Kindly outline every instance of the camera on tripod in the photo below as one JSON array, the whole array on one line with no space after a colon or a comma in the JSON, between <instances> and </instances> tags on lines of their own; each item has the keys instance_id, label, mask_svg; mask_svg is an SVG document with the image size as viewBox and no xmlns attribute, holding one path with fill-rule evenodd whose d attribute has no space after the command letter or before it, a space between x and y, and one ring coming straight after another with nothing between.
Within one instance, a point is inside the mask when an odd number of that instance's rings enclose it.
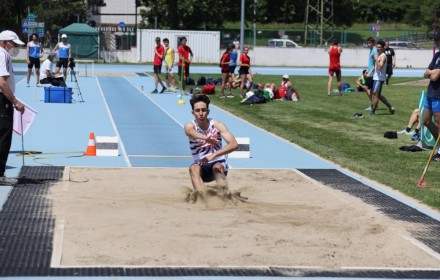
<instances>
[{"instance_id":1,"label":"camera on tripod","mask_svg":"<svg viewBox=\"0 0 440 280\"><path fill-rule=\"evenodd\" d=\"M79 99L80 97L79 102L84 102L77 78L76 76L75 69L76 64L73 57L72 57L68 59L68 67L70 68L71 80L71 82L73 77L76 85L76 90L77 88Z\"/></svg>"},{"instance_id":2,"label":"camera on tripod","mask_svg":"<svg viewBox=\"0 0 440 280\"><path fill-rule=\"evenodd\" d=\"M73 71L76 65L76 64L73 57L71 57L70 59L69 57L69 62L68 67Z\"/></svg>"}]
</instances>

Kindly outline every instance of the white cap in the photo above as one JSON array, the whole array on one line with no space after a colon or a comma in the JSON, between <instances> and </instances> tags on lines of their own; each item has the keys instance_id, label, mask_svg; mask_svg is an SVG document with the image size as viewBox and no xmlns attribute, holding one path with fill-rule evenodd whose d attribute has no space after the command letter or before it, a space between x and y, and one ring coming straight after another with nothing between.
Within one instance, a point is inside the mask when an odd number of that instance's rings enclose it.
<instances>
[{"instance_id":1,"label":"white cap","mask_svg":"<svg viewBox=\"0 0 440 280\"><path fill-rule=\"evenodd\" d=\"M0 41L10 41L10 40L19 45L24 45L24 42L21 41L15 32L7 30L6 30L0 33Z\"/></svg>"},{"instance_id":2,"label":"white cap","mask_svg":"<svg viewBox=\"0 0 440 280\"><path fill-rule=\"evenodd\" d=\"M67 35L66 34L62 34L61 38L67 38Z\"/></svg>"},{"instance_id":3,"label":"white cap","mask_svg":"<svg viewBox=\"0 0 440 280\"><path fill-rule=\"evenodd\" d=\"M285 74L281 77L284 79L289 79L289 76L286 74Z\"/></svg>"}]
</instances>

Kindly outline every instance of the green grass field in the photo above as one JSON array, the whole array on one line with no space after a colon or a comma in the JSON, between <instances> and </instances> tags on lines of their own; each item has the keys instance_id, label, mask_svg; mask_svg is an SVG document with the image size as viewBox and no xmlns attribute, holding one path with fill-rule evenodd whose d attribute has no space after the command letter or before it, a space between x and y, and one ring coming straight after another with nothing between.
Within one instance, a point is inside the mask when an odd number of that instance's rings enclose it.
<instances>
[{"instance_id":1,"label":"green grass field","mask_svg":"<svg viewBox=\"0 0 440 280\"><path fill-rule=\"evenodd\" d=\"M433 188L421 189L416 187L427 162L430 151L412 153L399 150L400 146L415 145L410 136L400 134L397 139L388 139L383 136L385 131L399 131L405 128L412 110L417 107L417 102L420 91L426 90L426 86L409 86L402 83L418 80L417 78L392 78L389 86L384 87L383 93L396 109L396 113L391 115L385 105L380 103L376 116L371 117L365 109L370 103L365 93L352 92L340 96L327 96L327 77L301 76L295 76L293 82L300 92L302 97L301 102L287 102L277 101L252 106L240 105L240 98L220 99L212 95L212 103L260 127L292 142L340 166L370 179L389 186L434 208L440 210L440 163L433 161L424 180ZM260 76L254 78L256 83L280 83L280 76ZM354 88L356 77L343 78L343 82L349 82ZM350 117L356 113L362 113L365 118L357 119ZM238 95L238 89L232 93ZM196 81L198 76L192 76ZM217 95L220 90L217 85Z\"/></svg>"}]
</instances>

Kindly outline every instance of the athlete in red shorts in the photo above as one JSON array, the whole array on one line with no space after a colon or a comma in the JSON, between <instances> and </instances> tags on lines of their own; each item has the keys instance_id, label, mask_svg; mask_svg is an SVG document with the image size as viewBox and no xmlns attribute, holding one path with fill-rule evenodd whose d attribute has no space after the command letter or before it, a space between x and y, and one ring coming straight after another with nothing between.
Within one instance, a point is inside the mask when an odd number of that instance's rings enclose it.
<instances>
[{"instance_id":1,"label":"athlete in red shorts","mask_svg":"<svg viewBox=\"0 0 440 280\"><path fill-rule=\"evenodd\" d=\"M331 90L333 77L336 74L338 89L338 94L342 96L341 89L341 76L340 57L342 52L342 48L337 40L334 40L328 51L330 59L329 70L328 91L328 96L332 95L331 94Z\"/></svg>"}]
</instances>

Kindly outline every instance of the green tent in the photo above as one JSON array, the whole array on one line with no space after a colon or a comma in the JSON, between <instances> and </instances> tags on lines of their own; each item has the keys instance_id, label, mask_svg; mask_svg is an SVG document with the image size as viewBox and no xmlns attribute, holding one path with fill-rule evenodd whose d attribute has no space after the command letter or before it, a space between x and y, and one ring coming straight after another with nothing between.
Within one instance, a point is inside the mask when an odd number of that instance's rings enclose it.
<instances>
[{"instance_id":1,"label":"green tent","mask_svg":"<svg viewBox=\"0 0 440 280\"><path fill-rule=\"evenodd\" d=\"M62 34L66 34L68 37L68 42L71 46L72 57L77 58L82 58L99 59L99 32L93 28L86 24L80 23L74 23L66 27L65 27L59 31L59 37L60 39Z\"/></svg>"}]
</instances>

